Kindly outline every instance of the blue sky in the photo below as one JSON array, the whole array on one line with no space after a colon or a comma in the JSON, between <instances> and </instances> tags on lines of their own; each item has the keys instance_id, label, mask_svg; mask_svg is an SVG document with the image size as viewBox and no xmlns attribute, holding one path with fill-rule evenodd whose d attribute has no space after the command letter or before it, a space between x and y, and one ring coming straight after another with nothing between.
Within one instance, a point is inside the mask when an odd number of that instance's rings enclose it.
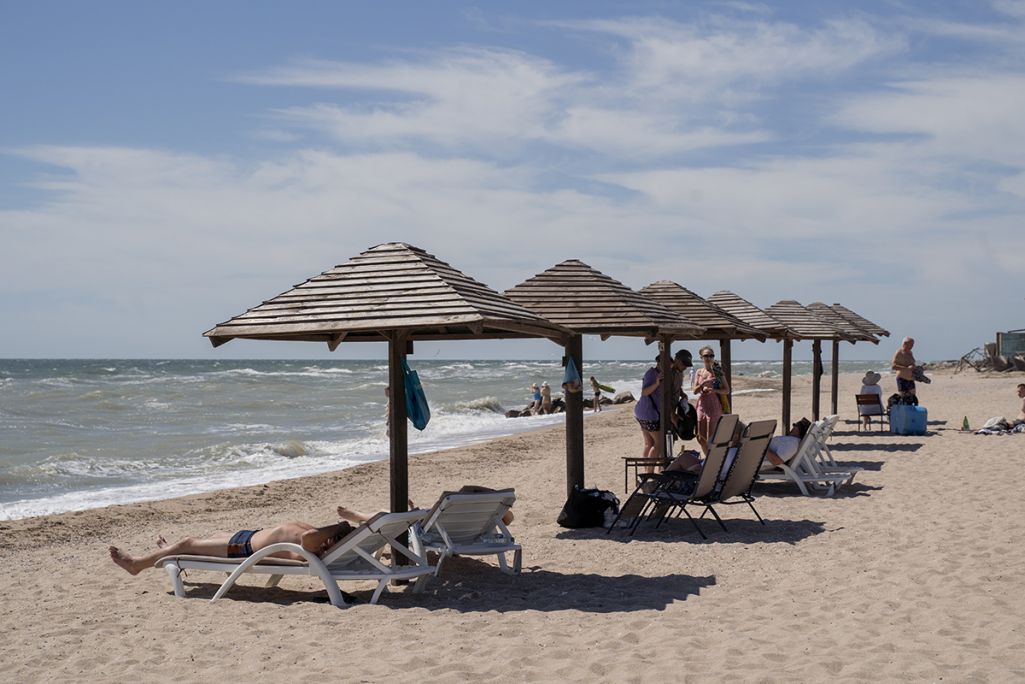
<instances>
[{"instance_id":1,"label":"blue sky","mask_svg":"<svg viewBox=\"0 0 1025 684\"><path fill-rule=\"evenodd\" d=\"M1 357L331 357L318 345L237 342L213 351L202 331L380 242L399 240L418 245L500 291L566 258L578 258L633 287L668 278L704 295L726 287L765 307L780 299L842 302L899 335L914 335L923 358L953 358L993 338L994 330L1025 326L1021 229L1025 210L1025 2L758 3L580 2L495 4L433 3L0 3L0 237L4 267L0 273ZM555 346L540 341L428 346L423 353L451 356L559 356ZM587 343L591 357L643 357L651 352L634 340ZM844 349L847 358L886 358L895 343ZM748 358L778 358L778 345L745 344L734 354ZM333 356L381 356L380 345L343 345Z\"/></svg>"}]
</instances>

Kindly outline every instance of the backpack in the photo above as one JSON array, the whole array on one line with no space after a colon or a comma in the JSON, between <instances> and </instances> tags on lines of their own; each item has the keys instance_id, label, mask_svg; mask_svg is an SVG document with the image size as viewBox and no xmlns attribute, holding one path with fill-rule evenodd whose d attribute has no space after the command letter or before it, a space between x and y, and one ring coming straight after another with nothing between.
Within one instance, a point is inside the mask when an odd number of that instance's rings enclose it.
<instances>
[{"instance_id":1,"label":"backpack","mask_svg":"<svg viewBox=\"0 0 1025 684\"><path fill-rule=\"evenodd\" d=\"M582 489L575 485L557 519L557 523L562 527L571 528L604 527L612 521L619 512L619 500L612 492L595 489Z\"/></svg>"},{"instance_id":2,"label":"backpack","mask_svg":"<svg viewBox=\"0 0 1025 684\"><path fill-rule=\"evenodd\" d=\"M697 419L696 411L690 403L682 400L676 407L677 420L674 431L679 438L683 440L689 440L694 439L696 435Z\"/></svg>"}]
</instances>

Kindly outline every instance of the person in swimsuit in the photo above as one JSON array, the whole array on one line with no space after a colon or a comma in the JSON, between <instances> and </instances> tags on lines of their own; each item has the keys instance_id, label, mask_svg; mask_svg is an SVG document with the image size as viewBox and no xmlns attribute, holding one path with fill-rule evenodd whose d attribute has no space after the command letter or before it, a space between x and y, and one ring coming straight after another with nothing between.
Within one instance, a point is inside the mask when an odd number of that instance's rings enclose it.
<instances>
[{"instance_id":1,"label":"person in swimsuit","mask_svg":"<svg viewBox=\"0 0 1025 684\"><path fill-rule=\"evenodd\" d=\"M599 383L594 376L590 376L590 381L593 392L593 412L599 412L602 410L600 402L601 398L601 391Z\"/></svg>"},{"instance_id":2,"label":"person in swimsuit","mask_svg":"<svg viewBox=\"0 0 1025 684\"><path fill-rule=\"evenodd\" d=\"M898 393L902 396L912 396L916 394L915 378L914 374L916 362L912 352L915 341L912 337L904 337L901 346L895 353L892 361L891 368L896 374L896 378Z\"/></svg>"},{"instance_id":3,"label":"person in swimsuit","mask_svg":"<svg viewBox=\"0 0 1025 684\"><path fill-rule=\"evenodd\" d=\"M158 559L176 555L200 555L229 558L245 558L262 548L277 543L293 543L301 546L307 551L321 555L354 530L353 524L344 519L338 523L318 528L302 521L291 521L274 527L258 530L243 530L233 533L219 533L206 538L187 537L170 545L162 536L157 539L157 549L142 556L131 556L115 546L109 546L110 556L114 563L134 576L144 569L152 567ZM270 554L275 557L299 560L306 560L300 554L283 551ZM342 511L349 510L339 506L338 512L343 519Z\"/></svg>"}]
</instances>

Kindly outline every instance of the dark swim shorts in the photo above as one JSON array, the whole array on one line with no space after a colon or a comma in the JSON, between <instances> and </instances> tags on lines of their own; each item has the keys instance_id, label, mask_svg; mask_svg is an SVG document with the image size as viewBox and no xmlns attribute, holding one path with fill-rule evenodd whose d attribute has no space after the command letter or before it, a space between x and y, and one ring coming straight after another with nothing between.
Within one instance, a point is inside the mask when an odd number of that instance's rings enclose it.
<instances>
[{"instance_id":1,"label":"dark swim shorts","mask_svg":"<svg viewBox=\"0 0 1025 684\"><path fill-rule=\"evenodd\" d=\"M655 421L643 420L638 418L637 420L640 425L642 429L648 432L658 432L660 429L660 421L656 420Z\"/></svg>"},{"instance_id":2,"label":"dark swim shorts","mask_svg":"<svg viewBox=\"0 0 1025 684\"><path fill-rule=\"evenodd\" d=\"M227 558L243 558L251 556L253 553L251 542L253 535L260 530L240 530L234 534L228 542L227 553Z\"/></svg>"},{"instance_id":3,"label":"dark swim shorts","mask_svg":"<svg viewBox=\"0 0 1025 684\"><path fill-rule=\"evenodd\" d=\"M914 380L907 380L897 377L897 386L898 392L903 394L913 392L915 391L915 384Z\"/></svg>"}]
</instances>

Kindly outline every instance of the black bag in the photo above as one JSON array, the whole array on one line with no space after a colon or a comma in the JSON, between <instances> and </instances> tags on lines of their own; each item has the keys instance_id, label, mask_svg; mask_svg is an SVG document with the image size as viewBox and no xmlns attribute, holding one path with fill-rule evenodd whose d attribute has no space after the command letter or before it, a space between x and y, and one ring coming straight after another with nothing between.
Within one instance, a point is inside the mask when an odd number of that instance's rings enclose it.
<instances>
[{"instance_id":1,"label":"black bag","mask_svg":"<svg viewBox=\"0 0 1025 684\"><path fill-rule=\"evenodd\" d=\"M575 486L557 519L559 525L568 528L605 527L606 510L612 510L612 516L618 514L619 501L612 492L595 489L581 489Z\"/></svg>"},{"instance_id":2,"label":"black bag","mask_svg":"<svg viewBox=\"0 0 1025 684\"><path fill-rule=\"evenodd\" d=\"M676 408L676 412L677 420L674 429L675 434L682 440L690 440L695 439L696 434L697 420L696 410L689 402L681 401Z\"/></svg>"},{"instance_id":3,"label":"black bag","mask_svg":"<svg viewBox=\"0 0 1025 684\"><path fill-rule=\"evenodd\" d=\"M887 410L896 405L910 405L917 406L919 403L916 395L908 395L892 394L887 401Z\"/></svg>"}]
</instances>

